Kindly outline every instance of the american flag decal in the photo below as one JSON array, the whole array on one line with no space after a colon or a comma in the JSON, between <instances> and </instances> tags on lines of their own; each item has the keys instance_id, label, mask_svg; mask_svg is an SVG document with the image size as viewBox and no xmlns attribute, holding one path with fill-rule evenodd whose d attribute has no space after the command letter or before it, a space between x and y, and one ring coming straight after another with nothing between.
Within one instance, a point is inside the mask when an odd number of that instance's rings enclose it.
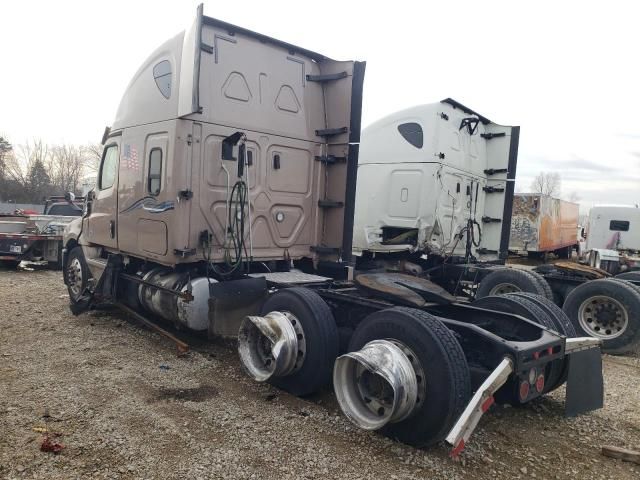
<instances>
[{"instance_id":1,"label":"american flag decal","mask_svg":"<svg viewBox=\"0 0 640 480\"><path fill-rule=\"evenodd\" d=\"M130 170L139 170L138 154L136 148L126 143L123 150L123 168Z\"/></svg>"}]
</instances>

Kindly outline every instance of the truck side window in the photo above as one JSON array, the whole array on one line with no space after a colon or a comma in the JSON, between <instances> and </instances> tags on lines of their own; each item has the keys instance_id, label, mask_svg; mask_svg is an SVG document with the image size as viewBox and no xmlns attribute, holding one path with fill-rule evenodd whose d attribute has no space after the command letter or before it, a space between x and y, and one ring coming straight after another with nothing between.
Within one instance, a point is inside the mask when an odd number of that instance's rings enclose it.
<instances>
[{"instance_id":1,"label":"truck side window","mask_svg":"<svg viewBox=\"0 0 640 480\"><path fill-rule=\"evenodd\" d=\"M420 124L413 122L398 125L398 130L405 140L415 147L420 149L423 145L423 132L422 128Z\"/></svg>"},{"instance_id":2,"label":"truck side window","mask_svg":"<svg viewBox=\"0 0 640 480\"><path fill-rule=\"evenodd\" d=\"M159 194L161 189L162 158L162 150L159 148L153 148L150 153L149 162L148 185L148 191L151 195L155 196Z\"/></svg>"},{"instance_id":3,"label":"truck side window","mask_svg":"<svg viewBox=\"0 0 640 480\"><path fill-rule=\"evenodd\" d=\"M610 223L610 228L609 226L610 231L629 231L630 222L629 221L617 220L611 220Z\"/></svg>"},{"instance_id":4,"label":"truck side window","mask_svg":"<svg viewBox=\"0 0 640 480\"><path fill-rule=\"evenodd\" d=\"M118 149L117 145L111 145L105 149L99 174L98 189L103 190L112 187L115 181L116 172L118 160Z\"/></svg>"}]
</instances>

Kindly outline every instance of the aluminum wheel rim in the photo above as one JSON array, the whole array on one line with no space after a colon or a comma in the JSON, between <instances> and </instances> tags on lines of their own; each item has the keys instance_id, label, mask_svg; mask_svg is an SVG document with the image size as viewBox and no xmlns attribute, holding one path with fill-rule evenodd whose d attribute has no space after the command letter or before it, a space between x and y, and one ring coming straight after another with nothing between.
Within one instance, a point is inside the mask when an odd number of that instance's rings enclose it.
<instances>
[{"instance_id":1,"label":"aluminum wheel rim","mask_svg":"<svg viewBox=\"0 0 640 480\"><path fill-rule=\"evenodd\" d=\"M275 377L283 377L294 373L302 368L305 360L307 348L305 334L301 323L295 315L287 311L275 311L262 316L248 316L241 324L238 335L238 350L242 364L249 375L257 381L263 382Z\"/></svg>"},{"instance_id":2,"label":"aluminum wheel rim","mask_svg":"<svg viewBox=\"0 0 640 480\"><path fill-rule=\"evenodd\" d=\"M504 282L506 283L501 283L495 286L490 290L489 295L502 295L510 293L521 292L522 290L517 286L512 283Z\"/></svg>"},{"instance_id":3,"label":"aluminum wheel rim","mask_svg":"<svg viewBox=\"0 0 640 480\"><path fill-rule=\"evenodd\" d=\"M82 295L82 285L83 281L82 272L82 267L79 259L77 258L72 259L67 268L67 284L72 294L76 297Z\"/></svg>"},{"instance_id":4,"label":"aluminum wheel rim","mask_svg":"<svg viewBox=\"0 0 640 480\"><path fill-rule=\"evenodd\" d=\"M623 304L614 298L606 296L596 296L586 299L580 306L578 312L578 317L580 325L584 331L595 337L607 340L613 339L622 335L626 330L628 326L628 314Z\"/></svg>"},{"instance_id":5,"label":"aluminum wheel rim","mask_svg":"<svg viewBox=\"0 0 640 480\"><path fill-rule=\"evenodd\" d=\"M414 415L424 405L426 394L426 382L424 370L418 358L412 350L401 342L393 338L368 342L360 351L344 355L337 360L334 370L334 387L341 409L353 423L367 430L377 430L387 424L400 422ZM364 362L364 364L354 358L370 348L382 347L386 345L394 348L386 352L394 354L400 370L383 364L377 364L373 357L369 357L374 363ZM404 376L404 380L413 383L397 383L398 378L391 379L387 375L393 371L393 376L398 375ZM394 382L395 388L390 382Z\"/></svg>"}]
</instances>

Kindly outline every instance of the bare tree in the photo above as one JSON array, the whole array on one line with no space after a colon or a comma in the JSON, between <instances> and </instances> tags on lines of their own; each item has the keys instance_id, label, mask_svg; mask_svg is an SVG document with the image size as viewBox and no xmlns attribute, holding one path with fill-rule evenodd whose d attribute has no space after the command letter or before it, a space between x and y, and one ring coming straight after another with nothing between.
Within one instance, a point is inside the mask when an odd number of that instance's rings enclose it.
<instances>
[{"instance_id":1,"label":"bare tree","mask_svg":"<svg viewBox=\"0 0 640 480\"><path fill-rule=\"evenodd\" d=\"M559 172L541 172L532 180L531 188L533 192L551 196L558 196L561 192L561 178Z\"/></svg>"},{"instance_id":2,"label":"bare tree","mask_svg":"<svg viewBox=\"0 0 640 480\"><path fill-rule=\"evenodd\" d=\"M55 194L60 195L70 191L78 194L82 190L87 176L95 176L101 159L103 147L96 144L80 145L48 145L41 140L35 139L14 148L0 136L0 179L1 193L3 198L26 202L40 202L44 196Z\"/></svg>"},{"instance_id":3,"label":"bare tree","mask_svg":"<svg viewBox=\"0 0 640 480\"><path fill-rule=\"evenodd\" d=\"M91 143L84 147L86 154L86 160L85 167L87 171L86 173L97 173L102 156L104 147L100 144L95 144Z\"/></svg>"},{"instance_id":4,"label":"bare tree","mask_svg":"<svg viewBox=\"0 0 640 480\"><path fill-rule=\"evenodd\" d=\"M41 139L33 139L35 140L19 146L17 150L17 154L7 158L6 163L6 169L7 177L16 182L25 189L29 186L29 175L36 163L41 163L48 166L49 148Z\"/></svg>"},{"instance_id":5,"label":"bare tree","mask_svg":"<svg viewBox=\"0 0 640 480\"><path fill-rule=\"evenodd\" d=\"M58 192L63 193L68 191L75 192L77 191L87 163L87 157L83 147L71 145L61 145L51 147L51 154L49 158L48 171L53 185Z\"/></svg>"}]
</instances>

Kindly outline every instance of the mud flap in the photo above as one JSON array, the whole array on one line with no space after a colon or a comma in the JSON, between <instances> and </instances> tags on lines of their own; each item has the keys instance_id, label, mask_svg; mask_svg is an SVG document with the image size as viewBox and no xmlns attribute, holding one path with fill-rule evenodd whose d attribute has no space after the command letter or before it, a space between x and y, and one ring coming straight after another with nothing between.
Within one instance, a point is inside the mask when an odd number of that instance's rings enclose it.
<instances>
[{"instance_id":1,"label":"mud flap","mask_svg":"<svg viewBox=\"0 0 640 480\"><path fill-rule=\"evenodd\" d=\"M602 369L602 360L601 353L599 348L591 348L585 350L574 352L567 356L568 370L566 389L565 412L565 417L573 417L583 413L598 409L603 407L604 397L604 393Z\"/></svg>"},{"instance_id":2,"label":"mud flap","mask_svg":"<svg viewBox=\"0 0 640 480\"><path fill-rule=\"evenodd\" d=\"M268 295L267 283L264 277L250 278L213 283L210 286L209 311L209 322L208 333L209 339L216 336L231 337L236 337L242 320L249 315L258 315L264 301Z\"/></svg>"}]
</instances>

